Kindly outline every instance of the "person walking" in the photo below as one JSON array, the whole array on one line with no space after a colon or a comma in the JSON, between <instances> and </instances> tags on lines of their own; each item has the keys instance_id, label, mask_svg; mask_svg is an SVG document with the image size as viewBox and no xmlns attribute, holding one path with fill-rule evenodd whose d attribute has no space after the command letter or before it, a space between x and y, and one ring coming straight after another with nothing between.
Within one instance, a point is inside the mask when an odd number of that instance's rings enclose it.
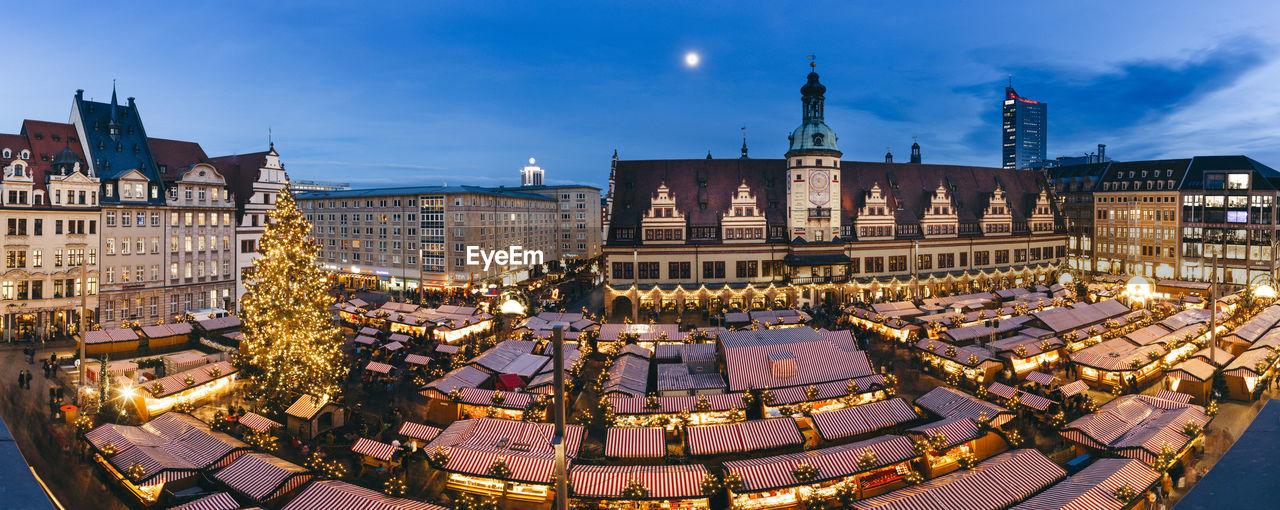
<instances>
[{"instance_id":1,"label":"person walking","mask_svg":"<svg viewBox=\"0 0 1280 510\"><path fill-rule=\"evenodd\" d=\"M31 389L30 382L33 376L32 375L30 371L27 371L25 375L25 379L26 389Z\"/></svg>"},{"instance_id":2,"label":"person walking","mask_svg":"<svg viewBox=\"0 0 1280 510\"><path fill-rule=\"evenodd\" d=\"M18 377L19 388L22 389L25 387L25 370L20 370Z\"/></svg>"}]
</instances>

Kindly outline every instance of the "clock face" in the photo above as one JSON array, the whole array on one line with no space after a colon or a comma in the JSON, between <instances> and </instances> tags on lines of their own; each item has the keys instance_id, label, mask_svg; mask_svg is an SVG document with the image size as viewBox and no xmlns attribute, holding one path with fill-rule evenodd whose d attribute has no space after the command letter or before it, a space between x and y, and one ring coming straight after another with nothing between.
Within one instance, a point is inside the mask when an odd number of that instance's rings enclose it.
<instances>
[{"instance_id":1,"label":"clock face","mask_svg":"<svg viewBox=\"0 0 1280 510\"><path fill-rule=\"evenodd\" d=\"M830 176L828 171L823 170L819 171L812 171L810 175L810 201L815 204L825 204L829 201L830 195Z\"/></svg>"}]
</instances>

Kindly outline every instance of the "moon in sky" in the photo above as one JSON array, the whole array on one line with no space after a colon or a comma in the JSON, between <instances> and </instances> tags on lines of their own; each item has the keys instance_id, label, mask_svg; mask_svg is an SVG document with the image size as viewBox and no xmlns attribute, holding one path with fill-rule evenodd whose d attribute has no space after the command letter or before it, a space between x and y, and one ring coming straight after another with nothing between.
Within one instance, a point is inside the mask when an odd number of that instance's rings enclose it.
<instances>
[{"instance_id":1,"label":"moon in sky","mask_svg":"<svg viewBox=\"0 0 1280 510\"><path fill-rule=\"evenodd\" d=\"M686 53L684 57L684 61L686 66L691 68L696 67L700 64L700 54L691 51Z\"/></svg>"}]
</instances>

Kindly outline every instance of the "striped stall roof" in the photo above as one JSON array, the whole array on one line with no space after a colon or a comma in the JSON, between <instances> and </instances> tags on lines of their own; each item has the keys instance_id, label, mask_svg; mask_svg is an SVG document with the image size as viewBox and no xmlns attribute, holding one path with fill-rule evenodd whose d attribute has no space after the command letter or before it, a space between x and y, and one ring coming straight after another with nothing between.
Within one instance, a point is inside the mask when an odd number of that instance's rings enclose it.
<instances>
[{"instance_id":1,"label":"striped stall roof","mask_svg":"<svg viewBox=\"0 0 1280 510\"><path fill-rule=\"evenodd\" d=\"M485 477L494 460L501 456L513 473L511 479L529 483L548 484L551 476L554 454L551 442L554 434L554 425L546 423L533 423L491 418L477 418L455 421L424 448L429 452L442 447L450 457L445 469L449 471ZM583 438L583 427L569 424L565 430L565 451L570 459L576 458Z\"/></svg>"},{"instance_id":2,"label":"striped stall roof","mask_svg":"<svg viewBox=\"0 0 1280 510\"><path fill-rule=\"evenodd\" d=\"M1089 388L1085 382L1077 380L1060 387L1059 390L1064 397L1068 397L1085 391Z\"/></svg>"},{"instance_id":3,"label":"striped stall roof","mask_svg":"<svg viewBox=\"0 0 1280 510\"><path fill-rule=\"evenodd\" d=\"M1018 390L1007 385L997 382L993 382L987 389L991 393L1004 398L1010 398L1017 394Z\"/></svg>"},{"instance_id":4,"label":"striped stall roof","mask_svg":"<svg viewBox=\"0 0 1280 510\"><path fill-rule=\"evenodd\" d=\"M647 397L628 397L612 396L608 397L615 413L620 415L639 414L675 414L687 409L693 412L700 398L706 398L710 406L710 412L716 412L727 411L733 409L745 409L746 406L742 399L742 393L731 393L727 394L694 396L658 397L659 409L647 409Z\"/></svg>"},{"instance_id":5,"label":"striped stall roof","mask_svg":"<svg viewBox=\"0 0 1280 510\"><path fill-rule=\"evenodd\" d=\"M860 442L784 455L725 462L725 469L743 478L744 486L743 492L758 492L800 485L792 474L798 463L804 462L819 470L815 482L840 478L863 471L858 467L857 460L864 450L871 450L878 461L872 469L893 465L919 456L913 450L911 439L904 436L886 435Z\"/></svg>"},{"instance_id":6,"label":"striped stall roof","mask_svg":"<svg viewBox=\"0 0 1280 510\"><path fill-rule=\"evenodd\" d=\"M941 449L945 449L984 436L973 419L961 417L952 417L909 429L909 432L926 437L932 437L941 433L947 440Z\"/></svg>"},{"instance_id":7,"label":"striped stall roof","mask_svg":"<svg viewBox=\"0 0 1280 510\"><path fill-rule=\"evenodd\" d=\"M208 426L194 417L173 413L165 413L141 426L127 426L112 424L105 424L87 433L85 439L99 451L110 443L117 453L108 459L116 468L122 471L135 462L142 464L147 474L141 482L153 483L159 479L176 480L192 475L199 471L217 469L233 461L249 449L248 445L229 435L210 430Z\"/></svg>"},{"instance_id":8,"label":"striped stall roof","mask_svg":"<svg viewBox=\"0 0 1280 510\"><path fill-rule=\"evenodd\" d=\"M214 478L222 482L232 491L256 502L261 503L287 493L311 480L312 476L307 469L271 455L260 453L247 453L223 469L214 474Z\"/></svg>"},{"instance_id":9,"label":"striped stall roof","mask_svg":"<svg viewBox=\"0 0 1280 510\"><path fill-rule=\"evenodd\" d=\"M392 457L399 447L377 441L371 440L364 438L359 438L356 443L352 446L351 451L358 454L367 456L384 461L390 461Z\"/></svg>"},{"instance_id":10,"label":"striped stall roof","mask_svg":"<svg viewBox=\"0 0 1280 510\"><path fill-rule=\"evenodd\" d=\"M532 394L520 392L502 392L503 399L501 404L493 404L493 396L496 390L486 390L474 388L461 388L459 391L462 397L461 403L480 406L494 406L507 409L524 409L534 397Z\"/></svg>"},{"instance_id":11,"label":"striped stall roof","mask_svg":"<svg viewBox=\"0 0 1280 510\"><path fill-rule=\"evenodd\" d=\"M107 343L129 341L138 340L138 335L134 330L127 328L118 328L116 329L88 331L85 336L85 343L90 344Z\"/></svg>"},{"instance_id":12,"label":"striped stall roof","mask_svg":"<svg viewBox=\"0 0 1280 510\"><path fill-rule=\"evenodd\" d=\"M390 365L383 363L374 361L370 361L366 366L366 370L367 370L384 374L389 374L394 367Z\"/></svg>"},{"instance_id":13,"label":"striped stall roof","mask_svg":"<svg viewBox=\"0 0 1280 510\"><path fill-rule=\"evenodd\" d=\"M724 354L730 390L741 391L750 386L779 388L845 380L874 374L865 352L858 351L848 352L810 327L738 331L725 332L721 336L721 347ZM795 373L774 370L777 363L774 357L788 355L794 358Z\"/></svg>"},{"instance_id":14,"label":"striped stall roof","mask_svg":"<svg viewBox=\"0 0 1280 510\"><path fill-rule=\"evenodd\" d=\"M1114 491L1122 485L1127 485L1139 494L1156 482L1160 475L1138 460L1106 458L1097 460L1083 470L1014 507L1013 510L1122 510L1128 505L1114 497Z\"/></svg>"},{"instance_id":15,"label":"striped stall roof","mask_svg":"<svg viewBox=\"0 0 1280 510\"><path fill-rule=\"evenodd\" d=\"M379 342L378 340L372 337L364 335L358 335L354 340L354 342L367 345L373 345Z\"/></svg>"},{"instance_id":16,"label":"striped stall roof","mask_svg":"<svg viewBox=\"0 0 1280 510\"><path fill-rule=\"evenodd\" d=\"M691 455L710 455L759 451L791 446L803 445L805 440L793 418L779 418L775 419L756 420L727 424L688 427L688 439Z\"/></svg>"},{"instance_id":17,"label":"striped stall roof","mask_svg":"<svg viewBox=\"0 0 1280 510\"><path fill-rule=\"evenodd\" d=\"M466 365L453 370L447 373L443 376L427 384L425 390L436 390L442 394L446 394L454 389L471 388L477 388L486 382L491 374L470 365ZM424 390L423 394L429 396Z\"/></svg>"},{"instance_id":18,"label":"striped stall roof","mask_svg":"<svg viewBox=\"0 0 1280 510\"><path fill-rule=\"evenodd\" d=\"M389 351L393 352L400 349L404 347L402 343L397 341L393 341L381 347Z\"/></svg>"},{"instance_id":19,"label":"striped stall roof","mask_svg":"<svg viewBox=\"0 0 1280 510\"><path fill-rule=\"evenodd\" d=\"M324 510L339 509L362 510L448 510L443 507L422 502L388 496L380 492L337 480L325 480L314 482L282 508L284 510Z\"/></svg>"},{"instance_id":20,"label":"striped stall roof","mask_svg":"<svg viewBox=\"0 0 1280 510\"><path fill-rule=\"evenodd\" d=\"M285 411L287 415L302 419L310 419L313 417L329 404L327 399L314 398L310 395L303 394Z\"/></svg>"},{"instance_id":21,"label":"striped stall roof","mask_svg":"<svg viewBox=\"0 0 1280 510\"><path fill-rule=\"evenodd\" d=\"M1027 375L1026 380L1034 382L1044 385L1051 385L1056 378L1052 375L1037 371L1033 371Z\"/></svg>"},{"instance_id":22,"label":"striped stall roof","mask_svg":"<svg viewBox=\"0 0 1280 510\"><path fill-rule=\"evenodd\" d=\"M1261 362L1265 362L1267 357L1272 354L1272 350L1264 348L1246 351L1237 356L1228 364L1223 369L1223 374L1227 376L1236 377L1257 377L1262 375L1257 369L1257 365ZM1274 361L1268 366L1274 366Z\"/></svg>"},{"instance_id":23,"label":"striped stall roof","mask_svg":"<svg viewBox=\"0 0 1280 510\"><path fill-rule=\"evenodd\" d=\"M649 489L649 499L664 499L668 500L706 498L701 492L701 483L707 476L705 467L700 464L684 465L642 466L598 466L576 465L570 470L569 476L572 483L572 492L575 497L620 499L627 484L634 480Z\"/></svg>"},{"instance_id":24,"label":"striped stall roof","mask_svg":"<svg viewBox=\"0 0 1280 510\"><path fill-rule=\"evenodd\" d=\"M1199 358L1191 358L1165 370L1166 375L1173 375L1182 380L1187 380L1201 382L1207 381L1211 379L1217 370L1214 366Z\"/></svg>"},{"instance_id":25,"label":"striped stall roof","mask_svg":"<svg viewBox=\"0 0 1280 510\"><path fill-rule=\"evenodd\" d=\"M365 327L361 329L357 332L361 335L375 336L379 334L379 330L371 327Z\"/></svg>"},{"instance_id":26,"label":"striped stall roof","mask_svg":"<svg viewBox=\"0 0 1280 510\"><path fill-rule=\"evenodd\" d=\"M1022 404L1039 411L1044 411L1048 410L1049 406L1055 403L1055 402L1039 395L1025 392L1020 392L1020 400Z\"/></svg>"},{"instance_id":27,"label":"striped stall roof","mask_svg":"<svg viewBox=\"0 0 1280 510\"><path fill-rule=\"evenodd\" d=\"M775 396L774 406L789 405L805 402L825 400L847 396L848 390L848 380L836 381L812 385L819 391L817 397L811 399L806 393L808 386L797 386L770 390ZM874 374L853 379L862 393L871 392L885 387L883 375Z\"/></svg>"},{"instance_id":28,"label":"striped stall roof","mask_svg":"<svg viewBox=\"0 0 1280 510\"><path fill-rule=\"evenodd\" d=\"M1104 405L1096 412L1079 418L1068 424L1060 433L1067 440L1123 457L1138 459L1153 465L1165 442L1175 451L1181 450L1186 444L1195 439L1182 434L1183 427L1189 420L1203 426L1209 419L1202 407L1176 401L1144 395L1125 395L1116 398Z\"/></svg>"},{"instance_id":29,"label":"striped stall roof","mask_svg":"<svg viewBox=\"0 0 1280 510\"><path fill-rule=\"evenodd\" d=\"M441 433L441 429L435 427L406 421L401 426L398 432L399 435L407 438L420 440L428 443Z\"/></svg>"},{"instance_id":30,"label":"striped stall roof","mask_svg":"<svg viewBox=\"0 0 1280 510\"><path fill-rule=\"evenodd\" d=\"M144 386L152 398L162 398L179 393L234 374L239 371L234 365L226 361L221 361L215 363L203 365L168 376L148 384ZM189 377L193 384L185 382ZM153 391L159 387L159 392Z\"/></svg>"},{"instance_id":31,"label":"striped stall roof","mask_svg":"<svg viewBox=\"0 0 1280 510\"><path fill-rule=\"evenodd\" d=\"M1000 416L1008 416L1012 414L1005 408L979 399L966 393L947 387L937 387L914 400L916 405L934 414L944 418L955 417L963 417L977 420L983 412L992 420L992 425L997 426L1007 420L1002 420Z\"/></svg>"},{"instance_id":32,"label":"striped stall roof","mask_svg":"<svg viewBox=\"0 0 1280 510\"><path fill-rule=\"evenodd\" d=\"M609 428L607 432L605 453L606 457L625 458L660 458L665 456L667 452L665 437L665 428Z\"/></svg>"},{"instance_id":33,"label":"striped stall roof","mask_svg":"<svg viewBox=\"0 0 1280 510\"><path fill-rule=\"evenodd\" d=\"M227 492L218 492L175 507L170 510L237 510L241 508L238 502Z\"/></svg>"},{"instance_id":34,"label":"striped stall roof","mask_svg":"<svg viewBox=\"0 0 1280 510\"><path fill-rule=\"evenodd\" d=\"M410 354L406 356L405 361L406 363L419 365L424 366L428 365L431 359L429 357L417 354Z\"/></svg>"},{"instance_id":35,"label":"striped stall roof","mask_svg":"<svg viewBox=\"0 0 1280 510\"><path fill-rule=\"evenodd\" d=\"M832 411L813 413L812 418L822 438L829 441L857 436L915 420L920 418L902 397Z\"/></svg>"},{"instance_id":36,"label":"striped stall roof","mask_svg":"<svg viewBox=\"0 0 1280 510\"><path fill-rule=\"evenodd\" d=\"M1189 404L1191 396L1189 395L1171 391L1164 390L1160 390L1155 393L1155 398L1177 402L1183 404Z\"/></svg>"},{"instance_id":37,"label":"striped stall roof","mask_svg":"<svg viewBox=\"0 0 1280 510\"><path fill-rule=\"evenodd\" d=\"M962 470L910 487L856 502L851 507L858 510L999 510L1022 501L1065 477L1065 471L1035 449L1021 449L997 455L969 470Z\"/></svg>"}]
</instances>

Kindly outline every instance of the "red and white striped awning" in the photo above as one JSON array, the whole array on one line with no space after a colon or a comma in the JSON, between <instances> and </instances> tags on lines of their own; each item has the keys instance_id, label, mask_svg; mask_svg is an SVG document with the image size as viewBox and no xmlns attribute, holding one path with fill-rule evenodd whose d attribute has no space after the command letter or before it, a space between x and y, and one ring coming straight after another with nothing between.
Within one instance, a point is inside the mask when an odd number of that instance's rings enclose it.
<instances>
[{"instance_id":1,"label":"red and white striped awning","mask_svg":"<svg viewBox=\"0 0 1280 510\"><path fill-rule=\"evenodd\" d=\"M355 338L354 342L367 345L373 345L379 342L371 336L360 335Z\"/></svg>"},{"instance_id":2,"label":"red and white striped awning","mask_svg":"<svg viewBox=\"0 0 1280 510\"><path fill-rule=\"evenodd\" d=\"M281 428L282 424L252 412L248 412L239 418L238 422L243 425L259 433L263 433L275 428Z\"/></svg>"},{"instance_id":3,"label":"red and white striped awning","mask_svg":"<svg viewBox=\"0 0 1280 510\"><path fill-rule=\"evenodd\" d=\"M441 429L434 427L406 421L402 425L398 432L399 435L407 438L420 440L424 442L429 442L441 433Z\"/></svg>"},{"instance_id":4,"label":"red and white striped awning","mask_svg":"<svg viewBox=\"0 0 1280 510\"><path fill-rule=\"evenodd\" d=\"M374 361L370 361L365 368L368 370L384 374L389 374L394 367L390 365Z\"/></svg>"},{"instance_id":5,"label":"red and white striped awning","mask_svg":"<svg viewBox=\"0 0 1280 510\"><path fill-rule=\"evenodd\" d=\"M357 332L361 335L375 336L380 332L376 329L371 327L365 327L361 329Z\"/></svg>"},{"instance_id":6,"label":"red and white striped awning","mask_svg":"<svg viewBox=\"0 0 1280 510\"><path fill-rule=\"evenodd\" d=\"M1122 485L1127 485L1140 495L1159 478L1159 474L1138 460L1105 458L1096 460L1087 468L1014 507L1013 510L1122 510L1127 504L1114 498L1114 491Z\"/></svg>"},{"instance_id":7,"label":"red and white striped awning","mask_svg":"<svg viewBox=\"0 0 1280 510\"><path fill-rule=\"evenodd\" d=\"M388 351L395 351L400 349L404 347L404 345L398 341L394 341L382 346Z\"/></svg>"},{"instance_id":8,"label":"red and white striped awning","mask_svg":"<svg viewBox=\"0 0 1280 510\"><path fill-rule=\"evenodd\" d=\"M430 358L426 356L415 354L410 354L406 356L405 360L407 363L425 366L429 364Z\"/></svg>"},{"instance_id":9,"label":"red and white striped awning","mask_svg":"<svg viewBox=\"0 0 1280 510\"><path fill-rule=\"evenodd\" d=\"M311 480L312 476L307 469L270 455L262 453L248 453L239 457L236 461L214 474L215 478L222 482L231 490L256 502L261 503L287 493Z\"/></svg>"},{"instance_id":10,"label":"red and white striped awning","mask_svg":"<svg viewBox=\"0 0 1280 510\"><path fill-rule=\"evenodd\" d=\"M793 418L787 417L785 418L747 421L736 424L740 427L743 449L748 452L766 450L788 446L805 444L805 439Z\"/></svg>"},{"instance_id":11,"label":"red and white striped awning","mask_svg":"<svg viewBox=\"0 0 1280 510\"><path fill-rule=\"evenodd\" d=\"M972 419L952 417L909 429L909 431L926 437L932 437L939 433L944 435L947 440L942 448L946 448L972 440L982 436L976 424Z\"/></svg>"},{"instance_id":12,"label":"red and white striped awning","mask_svg":"<svg viewBox=\"0 0 1280 510\"><path fill-rule=\"evenodd\" d=\"M1006 508L1065 478L1065 472L1036 449L1023 449L1004 453L988 460L969 470L961 470L917 485L853 503L852 507L859 510L996 510Z\"/></svg>"},{"instance_id":13,"label":"red and white striped awning","mask_svg":"<svg viewBox=\"0 0 1280 510\"><path fill-rule=\"evenodd\" d=\"M707 498L701 492L700 485L707 475L704 465L698 464L685 465L639 466L591 466L575 465L569 472L574 497L618 499L622 497L623 490L632 481L636 481L649 490L649 500L665 500Z\"/></svg>"},{"instance_id":14,"label":"red and white striped awning","mask_svg":"<svg viewBox=\"0 0 1280 510\"><path fill-rule=\"evenodd\" d=\"M447 510L446 508L422 502L388 496L379 492L337 480L326 480L313 483L283 507L283 510L321 510L344 509L379 510Z\"/></svg>"},{"instance_id":15,"label":"red and white striped awning","mask_svg":"<svg viewBox=\"0 0 1280 510\"><path fill-rule=\"evenodd\" d=\"M803 444L805 440L793 418L757 420L737 423L688 427L687 432L690 453L694 455L710 455L758 451Z\"/></svg>"},{"instance_id":16,"label":"red and white striped awning","mask_svg":"<svg viewBox=\"0 0 1280 510\"><path fill-rule=\"evenodd\" d=\"M687 427L686 434L690 455L716 455L730 453L735 453L743 451L740 430L735 424L719 424L711 425Z\"/></svg>"},{"instance_id":17,"label":"red and white striped awning","mask_svg":"<svg viewBox=\"0 0 1280 510\"><path fill-rule=\"evenodd\" d=\"M808 386L796 386L771 390L775 398L774 406L789 405L804 402L826 400L847 396L848 392L848 379L822 383L813 385L818 392L816 397L810 398L807 393ZM878 374L853 378L854 382L858 385L862 393L871 392L875 389L884 387L884 377Z\"/></svg>"},{"instance_id":18,"label":"red and white striped awning","mask_svg":"<svg viewBox=\"0 0 1280 510\"><path fill-rule=\"evenodd\" d=\"M1037 371L1033 371L1027 375L1026 379L1029 381L1038 383L1044 385L1051 385L1056 378L1052 375Z\"/></svg>"},{"instance_id":19,"label":"red and white striped awning","mask_svg":"<svg viewBox=\"0 0 1280 510\"><path fill-rule=\"evenodd\" d=\"M395 452L399 447L377 441L371 440L364 438L359 438L350 451L363 455L375 458L384 461L390 461Z\"/></svg>"},{"instance_id":20,"label":"red and white striped awning","mask_svg":"<svg viewBox=\"0 0 1280 510\"><path fill-rule=\"evenodd\" d=\"M1089 388L1085 382L1077 380L1063 386L1058 389L1065 398L1082 392Z\"/></svg>"},{"instance_id":21,"label":"red and white striped awning","mask_svg":"<svg viewBox=\"0 0 1280 510\"><path fill-rule=\"evenodd\" d=\"M1054 402L1051 400L1035 394L1025 392L1021 392L1020 396L1020 400L1022 404L1039 411L1046 411Z\"/></svg>"},{"instance_id":22,"label":"red and white striped awning","mask_svg":"<svg viewBox=\"0 0 1280 510\"><path fill-rule=\"evenodd\" d=\"M625 458L660 458L666 456L665 428L609 428L607 432L605 453L606 457Z\"/></svg>"},{"instance_id":23,"label":"red and white striped awning","mask_svg":"<svg viewBox=\"0 0 1280 510\"><path fill-rule=\"evenodd\" d=\"M665 397L658 397L659 406L656 410L647 408L647 397L630 397L610 396L609 401L618 415L648 414L675 414L685 410L696 412L695 407L701 398L706 398L710 407L709 412L720 412L735 409L745 409L741 393L693 396Z\"/></svg>"},{"instance_id":24,"label":"red and white striped awning","mask_svg":"<svg viewBox=\"0 0 1280 510\"><path fill-rule=\"evenodd\" d=\"M1177 402L1183 404L1187 404L1190 402L1191 396L1186 394L1164 390L1158 390L1155 395L1156 398Z\"/></svg>"},{"instance_id":25,"label":"red and white striped awning","mask_svg":"<svg viewBox=\"0 0 1280 510\"><path fill-rule=\"evenodd\" d=\"M812 418L822 438L829 441L851 437L868 433L888 427L915 420L918 416L902 397L832 411L813 413Z\"/></svg>"},{"instance_id":26,"label":"red and white striped awning","mask_svg":"<svg viewBox=\"0 0 1280 510\"><path fill-rule=\"evenodd\" d=\"M889 466L918 457L912 446L912 440L904 436L886 435L860 442L798 453L736 461L725 462L724 466L728 471L741 477L744 482L744 492L757 492L801 485L794 477L793 470L801 461L819 470L815 482L843 477L860 472L857 461L865 449L874 453L877 463L872 469Z\"/></svg>"},{"instance_id":27,"label":"red and white striped awning","mask_svg":"<svg viewBox=\"0 0 1280 510\"><path fill-rule=\"evenodd\" d=\"M1018 390L1007 385L998 382L994 382L986 389L991 393L1004 398L1010 398L1017 394Z\"/></svg>"},{"instance_id":28,"label":"red and white striped awning","mask_svg":"<svg viewBox=\"0 0 1280 510\"><path fill-rule=\"evenodd\" d=\"M237 510L241 508L238 502L227 492L218 492L173 508L172 510Z\"/></svg>"}]
</instances>

